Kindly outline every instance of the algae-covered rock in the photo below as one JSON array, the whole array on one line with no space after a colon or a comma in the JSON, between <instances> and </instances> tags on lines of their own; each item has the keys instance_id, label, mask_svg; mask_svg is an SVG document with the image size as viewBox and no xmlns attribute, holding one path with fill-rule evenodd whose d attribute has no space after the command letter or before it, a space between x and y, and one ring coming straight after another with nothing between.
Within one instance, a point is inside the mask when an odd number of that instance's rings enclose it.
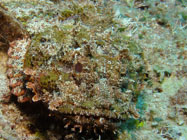
<instances>
[{"instance_id":1,"label":"algae-covered rock","mask_svg":"<svg viewBox=\"0 0 187 140\"><path fill-rule=\"evenodd\" d=\"M4 68L6 72L6 70L9 71L18 71L19 68L14 67L13 65L17 65L16 62L17 60L16 59L20 56L15 56L18 54L12 54L12 50L17 49L18 48L14 48L14 42L15 42L24 38L28 35L26 31L18 21L9 13L5 7L0 4L0 50L2 54L1 55L1 59L4 64L3 68ZM7 53L9 57L9 63L7 64L9 68L8 70L5 68L7 68L6 65L7 55L4 54ZM8 99L9 95L8 92L7 95L3 96L5 97L4 100ZM9 83L10 83L11 79L12 81L11 76L8 77L10 78ZM15 73L11 72L10 75L12 75ZM17 50L18 52L21 50ZM14 61L15 59L16 61ZM15 82L17 82L16 80Z\"/></svg>"},{"instance_id":2,"label":"algae-covered rock","mask_svg":"<svg viewBox=\"0 0 187 140\"><path fill-rule=\"evenodd\" d=\"M25 31L19 22L8 12L6 8L0 5L0 20L1 24L0 29L0 41L3 43L8 43L13 41L19 38L23 38L23 37L26 33Z\"/></svg>"}]
</instances>

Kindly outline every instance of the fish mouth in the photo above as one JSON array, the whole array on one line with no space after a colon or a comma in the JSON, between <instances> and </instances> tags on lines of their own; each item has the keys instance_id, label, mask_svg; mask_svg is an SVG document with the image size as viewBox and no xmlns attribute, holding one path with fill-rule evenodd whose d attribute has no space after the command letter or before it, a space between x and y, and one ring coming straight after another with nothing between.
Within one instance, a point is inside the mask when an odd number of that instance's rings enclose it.
<instances>
[{"instance_id":1,"label":"fish mouth","mask_svg":"<svg viewBox=\"0 0 187 140\"><path fill-rule=\"evenodd\" d=\"M98 108L92 109L77 107L76 107L72 105L64 105L63 107L63 105L58 107L56 112L60 112L58 113L63 114L77 116L81 116L97 118L102 118L108 120L119 121L123 121L127 119L128 117L126 113L121 113L121 114L118 112L110 111L112 110Z\"/></svg>"},{"instance_id":2,"label":"fish mouth","mask_svg":"<svg viewBox=\"0 0 187 140\"><path fill-rule=\"evenodd\" d=\"M96 113L101 111L97 109L95 111L93 110L89 110L82 109L82 111L79 107L79 111L67 111L67 108L63 107L64 108L60 107L60 109L56 111L52 111L51 114L53 116L58 120L60 120L65 124L64 127L65 128L73 128L76 126L81 126L85 131L85 129L91 131L97 129L97 131L101 131L102 130L104 132L108 130L116 130L116 128L118 128L119 123L124 122L128 118L126 117L118 116L115 114L110 112L110 116L108 115L106 110L101 110L104 112L102 113Z\"/></svg>"}]
</instances>

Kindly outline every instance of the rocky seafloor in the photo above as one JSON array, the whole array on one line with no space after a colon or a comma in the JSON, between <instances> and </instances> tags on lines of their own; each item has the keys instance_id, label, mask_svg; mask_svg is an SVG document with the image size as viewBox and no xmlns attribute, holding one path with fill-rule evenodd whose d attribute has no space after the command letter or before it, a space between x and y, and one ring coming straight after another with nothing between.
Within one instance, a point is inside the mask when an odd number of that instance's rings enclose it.
<instances>
[{"instance_id":1,"label":"rocky seafloor","mask_svg":"<svg viewBox=\"0 0 187 140\"><path fill-rule=\"evenodd\" d=\"M0 80L0 139L5 140L86 140L183 140L187 140L187 86L187 44L187 2L184 0L113 0L92 0L88 1L76 0L53 1L43 0L0 0ZM25 91L25 95L11 95L10 78L7 74L8 67L7 62L10 58L9 52L12 40L10 36L15 40L14 36L18 31L11 30L17 22L18 22L32 41L24 57L24 62L22 78L23 88ZM3 22L5 15L15 18L5 24ZM19 98L23 99L26 95L28 101L21 104Z\"/></svg>"}]
</instances>

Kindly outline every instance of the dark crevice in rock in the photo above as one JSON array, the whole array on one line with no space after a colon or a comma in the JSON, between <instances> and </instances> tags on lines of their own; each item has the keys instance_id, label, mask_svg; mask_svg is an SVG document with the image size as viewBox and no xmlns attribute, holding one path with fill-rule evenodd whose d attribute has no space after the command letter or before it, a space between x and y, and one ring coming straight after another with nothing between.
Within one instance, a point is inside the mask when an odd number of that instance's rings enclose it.
<instances>
[{"instance_id":1,"label":"dark crevice in rock","mask_svg":"<svg viewBox=\"0 0 187 140\"><path fill-rule=\"evenodd\" d=\"M8 9L4 8L1 4L0 6L0 50L6 50L7 52L9 45L9 43L15 40L24 38L24 37L27 33L23 28L21 24L14 18L13 18L7 10Z\"/></svg>"}]
</instances>

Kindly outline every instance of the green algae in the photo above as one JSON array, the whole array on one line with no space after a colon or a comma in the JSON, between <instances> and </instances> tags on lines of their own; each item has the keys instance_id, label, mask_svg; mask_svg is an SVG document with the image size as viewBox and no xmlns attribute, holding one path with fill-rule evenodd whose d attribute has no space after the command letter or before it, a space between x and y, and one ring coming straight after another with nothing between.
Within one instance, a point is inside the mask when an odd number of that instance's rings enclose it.
<instances>
[{"instance_id":1,"label":"green algae","mask_svg":"<svg viewBox=\"0 0 187 140\"><path fill-rule=\"evenodd\" d=\"M60 20L62 20L63 21L72 16L75 14L72 10L68 9L63 9L65 10L61 11L60 15L61 14Z\"/></svg>"},{"instance_id":2,"label":"green algae","mask_svg":"<svg viewBox=\"0 0 187 140\"><path fill-rule=\"evenodd\" d=\"M46 134L41 133L43 132L38 131L36 133L35 131L34 138L35 136L34 140L46 140L47 137Z\"/></svg>"},{"instance_id":3,"label":"green algae","mask_svg":"<svg viewBox=\"0 0 187 140\"><path fill-rule=\"evenodd\" d=\"M85 108L91 109L95 107L96 106L96 102L92 101L87 101L82 103L82 107Z\"/></svg>"},{"instance_id":4,"label":"green algae","mask_svg":"<svg viewBox=\"0 0 187 140\"><path fill-rule=\"evenodd\" d=\"M59 78L64 80L62 81L70 81L70 74L68 73L62 73L64 72L60 73L59 77L61 77Z\"/></svg>"},{"instance_id":5,"label":"green algae","mask_svg":"<svg viewBox=\"0 0 187 140\"><path fill-rule=\"evenodd\" d=\"M57 76L56 72L50 71L51 72L46 72L48 73L43 76L43 74L40 78L40 84L46 87L46 88L50 86L54 86L53 85L56 80L58 80L58 74Z\"/></svg>"}]
</instances>

